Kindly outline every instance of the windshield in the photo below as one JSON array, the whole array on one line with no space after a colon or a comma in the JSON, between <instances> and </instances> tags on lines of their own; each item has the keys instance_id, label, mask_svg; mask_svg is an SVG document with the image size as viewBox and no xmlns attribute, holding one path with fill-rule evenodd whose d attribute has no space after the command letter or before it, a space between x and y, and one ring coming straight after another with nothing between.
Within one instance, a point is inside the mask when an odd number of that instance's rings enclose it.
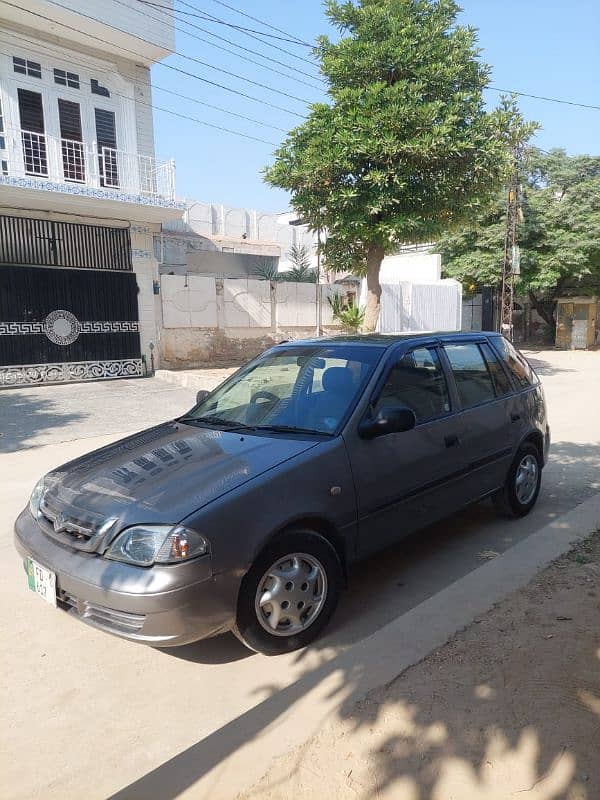
<instances>
[{"instance_id":1,"label":"windshield","mask_svg":"<svg viewBox=\"0 0 600 800\"><path fill-rule=\"evenodd\" d=\"M246 366L213 392L184 417L183 421L203 423L226 429L233 427L333 434L352 408L370 377L383 352L383 347L341 346L290 347L268 352Z\"/></svg>"}]
</instances>

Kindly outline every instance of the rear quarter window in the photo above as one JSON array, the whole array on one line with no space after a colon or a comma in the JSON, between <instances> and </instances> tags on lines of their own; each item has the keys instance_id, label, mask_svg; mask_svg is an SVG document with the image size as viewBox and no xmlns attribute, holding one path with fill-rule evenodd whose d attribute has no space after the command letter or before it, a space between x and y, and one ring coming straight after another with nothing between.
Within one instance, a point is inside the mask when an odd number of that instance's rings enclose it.
<instances>
[{"instance_id":1,"label":"rear quarter window","mask_svg":"<svg viewBox=\"0 0 600 800\"><path fill-rule=\"evenodd\" d=\"M535 374L530 366L523 356L517 352L517 351L509 341L503 337L493 338L493 345L498 352L501 359L514 379L519 388L526 388L537 383Z\"/></svg>"}]
</instances>

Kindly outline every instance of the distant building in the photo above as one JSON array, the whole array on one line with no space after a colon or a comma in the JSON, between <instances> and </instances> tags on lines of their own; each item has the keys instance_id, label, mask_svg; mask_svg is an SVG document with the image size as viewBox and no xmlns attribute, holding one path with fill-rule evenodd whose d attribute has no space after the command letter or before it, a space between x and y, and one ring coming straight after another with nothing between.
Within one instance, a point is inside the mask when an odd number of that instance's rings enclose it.
<instances>
[{"instance_id":1,"label":"distant building","mask_svg":"<svg viewBox=\"0 0 600 800\"><path fill-rule=\"evenodd\" d=\"M45 0L31 0L18 6L0 4L0 290L0 386L142 375L155 358L159 332L158 267L152 240L163 224L182 216L183 206L175 200L175 167L171 160L156 160L154 144L150 66L174 50L172 0L158 0L153 14L135 0L64 0L59 4Z\"/></svg>"},{"instance_id":2,"label":"distant building","mask_svg":"<svg viewBox=\"0 0 600 800\"><path fill-rule=\"evenodd\" d=\"M310 232L306 226L293 226L288 223L295 217L292 213L270 214L251 209L234 208L220 204L187 200L183 219L164 223L161 235L155 236L155 255L159 261L161 274L197 274L218 277L246 277L254 275L260 268L270 267L284 271L290 267L288 256L292 245L304 246L316 266L316 235Z\"/></svg>"}]
</instances>

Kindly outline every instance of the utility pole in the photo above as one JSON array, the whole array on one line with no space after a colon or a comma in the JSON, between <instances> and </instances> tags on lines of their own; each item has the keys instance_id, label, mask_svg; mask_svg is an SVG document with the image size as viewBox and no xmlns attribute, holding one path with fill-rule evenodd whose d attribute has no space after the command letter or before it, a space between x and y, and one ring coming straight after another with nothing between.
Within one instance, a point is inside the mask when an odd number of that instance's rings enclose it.
<instances>
[{"instance_id":1,"label":"utility pole","mask_svg":"<svg viewBox=\"0 0 600 800\"><path fill-rule=\"evenodd\" d=\"M317 318L316 333L318 337L322 336L322 297L321 274L321 229L320 225L317 229L317 256L316 279L316 304Z\"/></svg>"},{"instance_id":2,"label":"utility pole","mask_svg":"<svg viewBox=\"0 0 600 800\"><path fill-rule=\"evenodd\" d=\"M509 181L507 196L506 223L501 294L500 332L512 342L513 336L514 278L520 272L518 242L518 223L521 217L521 205L520 168L523 147L519 144L515 144L512 151L513 165Z\"/></svg>"}]
</instances>

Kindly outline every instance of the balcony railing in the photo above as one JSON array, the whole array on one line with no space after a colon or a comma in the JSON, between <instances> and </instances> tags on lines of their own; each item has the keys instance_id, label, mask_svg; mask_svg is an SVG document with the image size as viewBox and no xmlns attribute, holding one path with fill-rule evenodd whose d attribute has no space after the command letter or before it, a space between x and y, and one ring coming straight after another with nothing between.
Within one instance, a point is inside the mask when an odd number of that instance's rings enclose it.
<instances>
[{"instance_id":1,"label":"balcony railing","mask_svg":"<svg viewBox=\"0 0 600 800\"><path fill-rule=\"evenodd\" d=\"M106 190L109 197L111 192L164 201L175 201L175 166L172 160L160 161L149 156L126 152L118 149L98 146L96 142L89 143L51 136L47 134L24 130L10 131L6 134L8 153L8 177L46 179L49 184L62 184L66 192L73 184Z\"/></svg>"}]
</instances>

